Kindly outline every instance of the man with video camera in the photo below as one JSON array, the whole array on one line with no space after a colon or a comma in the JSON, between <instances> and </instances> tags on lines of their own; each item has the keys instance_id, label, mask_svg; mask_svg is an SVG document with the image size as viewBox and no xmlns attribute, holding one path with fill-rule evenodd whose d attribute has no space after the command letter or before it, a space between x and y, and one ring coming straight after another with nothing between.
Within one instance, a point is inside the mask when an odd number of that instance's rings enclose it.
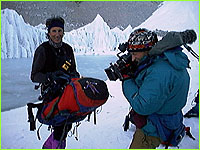
<instances>
[{"instance_id":1,"label":"man with video camera","mask_svg":"<svg viewBox=\"0 0 200 150\"><path fill-rule=\"evenodd\" d=\"M129 148L132 149L154 149L164 142L170 145L176 146L181 140L184 135L184 129L183 120L182 109L186 104L190 81L189 75L186 68L189 68L189 61L186 54L182 53L182 48L179 46L167 50L158 55L150 56L149 53L154 45L155 46L158 41L156 33L143 28L135 30L131 33L127 43L123 45L126 49L132 56L132 62L134 62L134 72L130 73L129 77L122 80L122 85L123 93L130 104L133 110L133 118L136 126L136 130L134 134L133 139Z\"/></svg>"}]
</instances>

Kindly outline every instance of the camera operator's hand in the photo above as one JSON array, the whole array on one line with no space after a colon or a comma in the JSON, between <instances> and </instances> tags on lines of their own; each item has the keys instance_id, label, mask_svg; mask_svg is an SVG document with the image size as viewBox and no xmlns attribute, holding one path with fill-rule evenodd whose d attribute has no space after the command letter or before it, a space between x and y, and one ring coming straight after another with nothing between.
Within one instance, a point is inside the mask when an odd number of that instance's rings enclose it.
<instances>
[{"instance_id":1,"label":"camera operator's hand","mask_svg":"<svg viewBox=\"0 0 200 150\"><path fill-rule=\"evenodd\" d=\"M133 78L131 76L127 74L123 74L122 77L123 75L123 79L120 81L124 82L123 81Z\"/></svg>"}]
</instances>

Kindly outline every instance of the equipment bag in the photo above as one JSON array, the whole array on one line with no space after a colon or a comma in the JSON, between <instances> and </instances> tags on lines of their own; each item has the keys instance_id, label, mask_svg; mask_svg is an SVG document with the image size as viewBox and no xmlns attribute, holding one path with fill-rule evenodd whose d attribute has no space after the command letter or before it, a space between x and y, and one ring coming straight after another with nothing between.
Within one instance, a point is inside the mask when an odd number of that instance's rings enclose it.
<instances>
[{"instance_id":1,"label":"equipment bag","mask_svg":"<svg viewBox=\"0 0 200 150\"><path fill-rule=\"evenodd\" d=\"M181 122L183 122L183 117L182 112L177 112L177 113L166 115L156 114L152 114L148 116L148 120L152 122L152 123L156 128L159 136L165 144L167 150L168 146L178 146L179 144L182 140L185 134L185 125Z\"/></svg>"},{"instance_id":2,"label":"equipment bag","mask_svg":"<svg viewBox=\"0 0 200 150\"><path fill-rule=\"evenodd\" d=\"M161 137L163 141L162 144L165 145L165 149L168 149L169 146L174 146L178 147L178 145L181 141L183 139L184 135L186 135L192 139L195 140L195 139L191 133L190 128L191 127L185 127L185 125L181 123L181 124L173 126L175 124L169 125L168 124L170 118L171 120L171 116L169 119L164 117L163 119L161 114L158 118L158 116L154 114L149 116L149 120L151 120L158 130L158 132ZM136 126L136 128L141 128L146 124L148 116L145 116L137 114L132 108L126 117L125 116L125 121L123 125L124 127L124 131L127 131L129 128L129 122L130 122ZM177 117L176 120L178 120Z\"/></svg>"},{"instance_id":3,"label":"equipment bag","mask_svg":"<svg viewBox=\"0 0 200 150\"><path fill-rule=\"evenodd\" d=\"M76 122L78 122L86 118L87 115L91 114L91 112L95 110L106 102L109 96L109 94L107 86L105 82L101 80L93 78L73 78L69 84L64 88L62 94L59 96L50 101L44 101L40 106L38 110L36 118L43 124L55 126L58 126L64 124L70 124ZM35 119L33 119L29 118L29 122L31 123L30 121ZM28 106L30 106L31 108L30 102ZM30 108L27 109L30 110ZM31 116L33 115L28 115Z\"/></svg>"}]
</instances>

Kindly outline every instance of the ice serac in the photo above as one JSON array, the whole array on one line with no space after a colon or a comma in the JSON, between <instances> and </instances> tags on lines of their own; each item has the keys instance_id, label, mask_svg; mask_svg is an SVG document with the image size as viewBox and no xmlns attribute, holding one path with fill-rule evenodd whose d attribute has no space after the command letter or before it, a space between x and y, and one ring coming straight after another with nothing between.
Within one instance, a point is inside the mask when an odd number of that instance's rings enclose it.
<instances>
[{"instance_id":1,"label":"ice serac","mask_svg":"<svg viewBox=\"0 0 200 150\"><path fill-rule=\"evenodd\" d=\"M110 29L110 28L104 20L98 13L96 17L91 23L90 23L85 26L80 28L76 30L70 31L72 32L67 32L64 38L64 41L68 43L74 48L76 53L83 54L106 54L113 51L116 51L116 48L120 40L120 42L124 40L126 35L119 29L118 30L114 29Z\"/></svg>"},{"instance_id":2,"label":"ice serac","mask_svg":"<svg viewBox=\"0 0 200 150\"><path fill-rule=\"evenodd\" d=\"M45 32L41 30L31 26L30 25L25 23L23 19L16 11L8 9L3 9L5 10L1 10L1 40L2 38L1 46L2 48L1 53L1 57L2 59L9 58L20 58L24 57L28 58L33 56L35 49L40 43L40 42L45 40Z\"/></svg>"},{"instance_id":3,"label":"ice serac","mask_svg":"<svg viewBox=\"0 0 200 150\"><path fill-rule=\"evenodd\" d=\"M41 24L35 27L32 26L24 22L23 18L16 11L8 9L3 9L5 10L1 10L2 23L2 27L1 38L2 39L1 46L2 47L1 56L2 59L11 58L24 58L33 57L35 50L42 42L46 41L46 32L44 26L46 26ZM94 55L109 54L112 52L117 52L117 47L120 42L127 40L127 36L128 32L121 31L121 30L116 28L112 29L109 27L102 17L98 14L94 20L90 23L76 30L72 30L71 32L66 32L63 39L64 42L69 43L77 54L92 54ZM131 28L131 25L126 28Z\"/></svg>"}]
</instances>

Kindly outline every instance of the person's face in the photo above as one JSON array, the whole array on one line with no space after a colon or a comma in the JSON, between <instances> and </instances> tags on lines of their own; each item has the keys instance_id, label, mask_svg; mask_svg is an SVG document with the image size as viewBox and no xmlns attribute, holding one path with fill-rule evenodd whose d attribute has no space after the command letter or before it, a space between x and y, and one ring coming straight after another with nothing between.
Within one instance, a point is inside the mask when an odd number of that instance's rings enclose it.
<instances>
[{"instance_id":1,"label":"person's face","mask_svg":"<svg viewBox=\"0 0 200 150\"><path fill-rule=\"evenodd\" d=\"M148 52L131 52L132 58L133 63L135 61L139 63L142 58L148 54Z\"/></svg>"},{"instance_id":2,"label":"person's face","mask_svg":"<svg viewBox=\"0 0 200 150\"><path fill-rule=\"evenodd\" d=\"M62 40L64 33L63 29L59 27L52 27L50 30L49 34L48 32L49 36L54 43L60 43Z\"/></svg>"}]
</instances>

